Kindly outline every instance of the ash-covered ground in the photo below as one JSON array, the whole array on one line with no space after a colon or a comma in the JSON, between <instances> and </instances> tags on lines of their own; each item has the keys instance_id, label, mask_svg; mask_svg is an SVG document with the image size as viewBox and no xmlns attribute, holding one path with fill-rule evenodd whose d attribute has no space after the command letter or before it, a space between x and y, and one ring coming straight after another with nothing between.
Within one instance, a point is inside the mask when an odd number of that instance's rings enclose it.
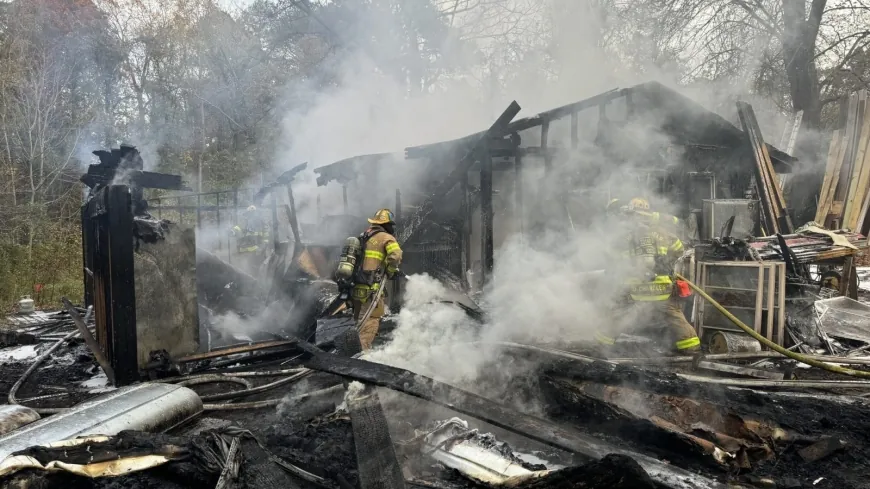
<instances>
[{"instance_id":1,"label":"ash-covered ground","mask_svg":"<svg viewBox=\"0 0 870 489\"><path fill-rule=\"evenodd\" d=\"M549 379L586 380L715 402L741 415L770 420L799 437L794 441L779 445L775 457L741 473L718 469L706 463L693 463L691 457L673 458L669 461L722 482L744 482L770 477L779 487L833 488L840 489L870 487L864 475L870 472L870 411L865 400L817 391L805 394L769 393L692 383L675 378L666 368L622 369L599 369L542 361L538 368L519 369L510 375L492 365L472 389L513 409L549 419L559 425L571 427L619 447L660 458L669 459L656 444L624 437L605 417L590 419L549 391ZM291 402L296 396L345 383L341 377L316 372L296 384L244 398L244 402L280 398L288 400L269 409L208 411L202 417L247 429L273 454L327 480L332 487L359 487L352 426L348 414L339 408L344 399L341 391L314 402ZM446 488L470 487L475 485L424 456L419 446L409 442L436 422L458 416L450 409L383 388L378 389L396 450L410 480ZM483 433L492 433L527 462L562 470L560 478L542 482L539 487L645 487L645 478L626 459L612 458L597 464L465 416L460 416ZM17 397L27 405L37 407L68 407L108 390L85 345L73 340L59 350L22 385ZM40 480L44 487L58 487L62 478L64 487L149 489L160 487L177 488L196 487L163 470L155 470L118 479L87 480L58 476ZM2 350L0 369L1 395L7 392L43 347L15 347ZM847 447L812 463L804 462L797 451L815 440L833 436L845 441ZM224 383L192 386L199 394L209 394L238 388ZM604 475L618 466L627 478L615 480ZM531 364L528 354L508 359L516 364ZM197 424L173 432L182 437ZM275 379L257 378L256 386ZM314 485L299 480L299 488ZM816 374L801 373L806 379Z\"/></svg>"}]
</instances>

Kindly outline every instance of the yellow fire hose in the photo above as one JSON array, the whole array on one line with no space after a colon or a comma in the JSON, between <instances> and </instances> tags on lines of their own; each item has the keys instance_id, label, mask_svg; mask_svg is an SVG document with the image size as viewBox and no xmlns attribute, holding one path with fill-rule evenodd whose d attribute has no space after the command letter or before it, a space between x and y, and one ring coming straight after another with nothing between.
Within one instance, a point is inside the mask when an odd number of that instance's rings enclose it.
<instances>
[{"instance_id":1,"label":"yellow fire hose","mask_svg":"<svg viewBox=\"0 0 870 489\"><path fill-rule=\"evenodd\" d=\"M702 297L706 300L731 321L745 332L764 345L777 352L790 358L811 366L823 369L835 373L857 377L866 378L870 378L870 372L851 369L835 365L812 359L805 355L788 350L767 339L742 322L695 284L679 274L675 274L676 278L685 282Z\"/></svg>"}]
</instances>

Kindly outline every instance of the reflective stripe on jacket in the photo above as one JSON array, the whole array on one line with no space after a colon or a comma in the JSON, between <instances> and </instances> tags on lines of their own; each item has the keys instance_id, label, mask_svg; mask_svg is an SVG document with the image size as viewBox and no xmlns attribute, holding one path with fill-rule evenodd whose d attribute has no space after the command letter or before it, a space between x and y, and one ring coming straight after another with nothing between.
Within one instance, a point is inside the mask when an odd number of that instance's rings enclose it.
<instances>
[{"instance_id":1,"label":"reflective stripe on jacket","mask_svg":"<svg viewBox=\"0 0 870 489\"><path fill-rule=\"evenodd\" d=\"M388 275L395 273L399 268L402 258L402 251L395 237L384 230L379 226L372 226L368 232L379 231L366 241L361 268L363 272L377 273L380 269L385 269ZM365 301L371 293L377 291L380 286L380 282L376 282L371 285L358 283L354 286L353 298Z\"/></svg>"},{"instance_id":2,"label":"reflective stripe on jacket","mask_svg":"<svg viewBox=\"0 0 870 489\"><path fill-rule=\"evenodd\" d=\"M674 257L682 254L684 249L683 242L672 234L654 228L640 235L629 236L628 243L628 248L624 253L629 260L634 260L634 265L654 276L652 281L636 278L628 278L625 282L632 300L642 302L667 300L672 294L674 285L670 275ZM658 213L653 213L655 221L659 219ZM674 223L678 222L677 218L673 218Z\"/></svg>"}]
</instances>

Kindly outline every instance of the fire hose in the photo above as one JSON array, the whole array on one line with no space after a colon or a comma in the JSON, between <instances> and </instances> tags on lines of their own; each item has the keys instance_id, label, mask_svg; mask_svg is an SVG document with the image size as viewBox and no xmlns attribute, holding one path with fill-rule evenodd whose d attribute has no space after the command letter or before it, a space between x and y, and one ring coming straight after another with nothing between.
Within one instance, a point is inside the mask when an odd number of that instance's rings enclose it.
<instances>
[{"instance_id":1,"label":"fire hose","mask_svg":"<svg viewBox=\"0 0 870 489\"><path fill-rule=\"evenodd\" d=\"M364 314L360 316L360 318L356 325L356 330L360 331L362 327L366 320L370 317L378 303L382 295L385 286L384 279L379 282L380 285L374 295L370 298L370 302Z\"/></svg>"},{"instance_id":2,"label":"fire hose","mask_svg":"<svg viewBox=\"0 0 870 489\"><path fill-rule=\"evenodd\" d=\"M697 285L687 279L679 274L675 274L676 278L685 282L702 297L706 300L721 313L742 330L765 346L785 356L811 366L823 369L831 372L855 377L866 378L870 378L870 372L851 369L815 360L808 356L788 350L766 338L748 326L732 314Z\"/></svg>"}]
</instances>

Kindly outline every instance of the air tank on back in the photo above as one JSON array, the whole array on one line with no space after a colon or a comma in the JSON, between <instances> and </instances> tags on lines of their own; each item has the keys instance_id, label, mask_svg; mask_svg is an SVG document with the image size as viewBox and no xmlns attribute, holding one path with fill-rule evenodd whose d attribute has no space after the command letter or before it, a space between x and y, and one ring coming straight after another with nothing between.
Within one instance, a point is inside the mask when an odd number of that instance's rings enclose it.
<instances>
[{"instance_id":1,"label":"air tank on back","mask_svg":"<svg viewBox=\"0 0 870 489\"><path fill-rule=\"evenodd\" d=\"M355 237L348 237L345 241L334 275L334 279L341 287L352 283L353 275L361 248L361 244L359 238Z\"/></svg>"}]
</instances>

